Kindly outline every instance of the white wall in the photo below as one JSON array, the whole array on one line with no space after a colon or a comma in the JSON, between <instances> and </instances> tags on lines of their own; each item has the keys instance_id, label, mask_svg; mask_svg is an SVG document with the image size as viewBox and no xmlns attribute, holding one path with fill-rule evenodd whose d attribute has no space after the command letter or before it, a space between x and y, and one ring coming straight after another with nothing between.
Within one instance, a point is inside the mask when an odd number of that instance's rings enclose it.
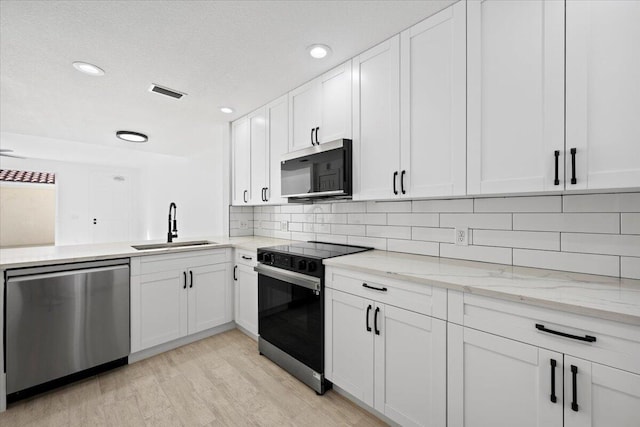
<instances>
[{"instance_id":1,"label":"white wall","mask_svg":"<svg viewBox=\"0 0 640 427\"><path fill-rule=\"evenodd\" d=\"M131 185L131 195L128 207L131 213L128 220L129 240L166 239L168 207L171 201L177 202L179 239L224 235L229 196L223 190L224 183L223 126L219 126L209 149L203 152L188 153L183 157L166 155L116 147L14 134L4 132L0 134L0 147L14 149L16 154L25 155L29 159L16 159L0 156L0 168L56 172L58 194L57 199L56 244L60 245L92 243L93 237L90 208L91 180L92 175L103 173L115 176L123 176ZM187 152L189 144L183 144Z\"/></svg>"}]
</instances>

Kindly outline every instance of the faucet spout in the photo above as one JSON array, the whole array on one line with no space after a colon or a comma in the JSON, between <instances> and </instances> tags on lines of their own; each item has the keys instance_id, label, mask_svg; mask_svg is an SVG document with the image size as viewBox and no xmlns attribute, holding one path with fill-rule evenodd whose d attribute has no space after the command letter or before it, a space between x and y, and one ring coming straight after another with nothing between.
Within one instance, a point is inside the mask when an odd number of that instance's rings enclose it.
<instances>
[{"instance_id":1,"label":"faucet spout","mask_svg":"<svg viewBox=\"0 0 640 427\"><path fill-rule=\"evenodd\" d=\"M170 243L174 240L173 239L178 237L177 228L177 207L175 203L171 202L169 207L168 226L167 242ZM172 216L172 210L173 212L173 219Z\"/></svg>"}]
</instances>

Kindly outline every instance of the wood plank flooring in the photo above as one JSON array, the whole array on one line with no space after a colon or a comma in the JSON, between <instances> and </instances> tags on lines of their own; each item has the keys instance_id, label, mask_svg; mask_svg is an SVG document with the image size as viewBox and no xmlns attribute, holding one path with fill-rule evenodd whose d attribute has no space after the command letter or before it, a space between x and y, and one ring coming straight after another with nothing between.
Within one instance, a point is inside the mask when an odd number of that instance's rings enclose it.
<instances>
[{"instance_id":1,"label":"wood plank flooring","mask_svg":"<svg viewBox=\"0 0 640 427\"><path fill-rule=\"evenodd\" d=\"M0 413L0 426L45 426L49 427L64 426L273 426L384 426L384 423L333 391L320 396L269 360L258 354L257 343L237 330L232 330L124 367L10 405L5 413Z\"/></svg>"}]
</instances>

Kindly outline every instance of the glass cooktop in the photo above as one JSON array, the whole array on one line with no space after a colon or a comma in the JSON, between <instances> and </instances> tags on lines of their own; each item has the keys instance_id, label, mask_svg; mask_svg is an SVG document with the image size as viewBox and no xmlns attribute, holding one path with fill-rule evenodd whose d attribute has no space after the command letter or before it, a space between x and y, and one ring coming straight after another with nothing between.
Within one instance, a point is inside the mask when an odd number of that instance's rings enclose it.
<instances>
[{"instance_id":1,"label":"glass cooktop","mask_svg":"<svg viewBox=\"0 0 640 427\"><path fill-rule=\"evenodd\" d=\"M280 253L287 254L310 257L320 259L324 259L339 256L357 253L373 249L374 248L339 244L314 241L305 242L293 243L286 245L275 246L261 249Z\"/></svg>"}]
</instances>

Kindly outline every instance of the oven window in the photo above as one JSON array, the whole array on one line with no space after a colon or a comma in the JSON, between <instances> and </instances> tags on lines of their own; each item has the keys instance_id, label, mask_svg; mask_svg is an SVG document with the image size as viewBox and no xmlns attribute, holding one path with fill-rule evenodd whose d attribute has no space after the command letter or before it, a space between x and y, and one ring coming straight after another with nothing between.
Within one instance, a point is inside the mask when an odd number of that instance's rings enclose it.
<instances>
[{"instance_id":1,"label":"oven window","mask_svg":"<svg viewBox=\"0 0 640 427\"><path fill-rule=\"evenodd\" d=\"M283 281L262 275L258 275L259 336L308 366L317 372L322 372L323 354L323 311L322 294L317 294L312 290Z\"/></svg>"}]
</instances>

